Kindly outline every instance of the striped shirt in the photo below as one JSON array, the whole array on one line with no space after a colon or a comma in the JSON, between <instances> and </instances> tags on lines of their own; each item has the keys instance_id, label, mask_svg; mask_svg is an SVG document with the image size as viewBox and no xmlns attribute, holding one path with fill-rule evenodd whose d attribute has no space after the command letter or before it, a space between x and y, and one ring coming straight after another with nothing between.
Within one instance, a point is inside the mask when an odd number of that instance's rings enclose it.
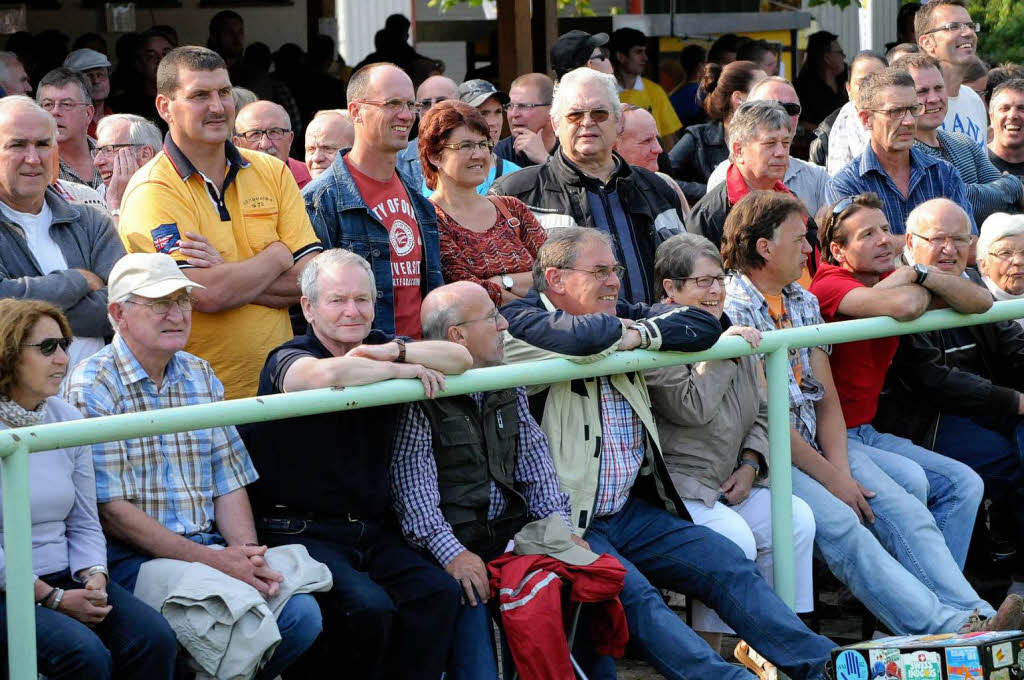
<instances>
[{"instance_id":1,"label":"striped shirt","mask_svg":"<svg viewBox=\"0 0 1024 680\"><path fill-rule=\"evenodd\" d=\"M95 470L97 503L127 500L174 533L186 535L211 530L215 519L213 500L255 481L258 477L235 427L227 426L95 444L91 447ZM176 352L167 365L159 389L148 375L121 337L117 334L112 343L76 367L69 376L64 398L88 417L93 417L215 402L224 400L224 389L207 362L183 351Z\"/></svg>"},{"instance_id":2,"label":"striped shirt","mask_svg":"<svg viewBox=\"0 0 1024 680\"><path fill-rule=\"evenodd\" d=\"M404 405L396 433L391 468L392 495L404 535L415 546L428 549L443 567L466 549L456 537L440 509L440 494L438 489L436 460L432 448L432 432L430 424L417 402ZM516 463L514 478L517 487L522 488L530 519L542 519L554 513L560 514L571 529L569 497L560 490L558 478L549 454L547 437L530 413L525 388L521 387L517 390L518 433ZM498 518L507 507L507 501L498 486L492 481L489 488L488 520ZM486 393L480 392L469 394L481 408Z\"/></svg>"},{"instance_id":3,"label":"striped shirt","mask_svg":"<svg viewBox=\"0 0 1024 680\"><path fill-rule=\"evenodd\" d=\"M934 158L915 148L910 149L910 182L906 198L884 170L870 143L861 155L853 160L829 181L826 188L826 203L831 205L840 198L857 195L867 192L875 192L882 201L884 211L892 233L904 235L906 218L917 205L934 198L945 197L959 204L967 213L971 223L972 233L978 233L964 182L956 168L948 162Z\"/></svg>"},{"instance_id":4,"label":"striped shirt","mask_svg":"<svg viewBox=\"0 0 1024 680\"><path fill-rule=\"evenodd\" d=\"M599 385L601 420L601 459L599 481L594 510L594 518L616 514L627 502L645 455L645 431L641 420L627 400L612 385L609 377L598 378Z\"/></svg>"}]
</instances>

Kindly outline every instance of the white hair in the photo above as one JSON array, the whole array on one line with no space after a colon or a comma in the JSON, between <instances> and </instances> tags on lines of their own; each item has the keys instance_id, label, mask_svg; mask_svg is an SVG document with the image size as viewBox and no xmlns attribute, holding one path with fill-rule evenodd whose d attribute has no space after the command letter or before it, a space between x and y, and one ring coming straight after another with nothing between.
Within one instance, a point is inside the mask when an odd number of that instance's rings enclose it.
<instances>
[{"instance_id":1,"label":"white hair","mask_svg":"<svg viewBox=\"0 0 1024 680\"><path fill-rule=\"evenodd\" d=\"M105 128L118 122L127 122L129 126L129 140L131 144L150 147L155 155L162 149L163 139L159 129L156 125L143 117L133 114L112 114L102 118L97 125L97 138Z\"/></svg>"},{"instance_id":2,"label":"white hair","mask_svg":"<svg viewBox=\"0 0 1024 680\"><path fill-rule=\"evenodd\" d=\"M728 142L731 156L733 144L744 143L755 138L762 129L771 132L778 130L791 131L791 124L789 116L778 102L771 100L748 101L741 105L732 116L729 123L729 137Z\"/></svg>"},{"instance_id":3,"label":"white hair","mask_svg":"<svg viewBox=\"0 0 1024 680\"><path fill-rule=\"evenodd\" d=\"M302 271L300 278L300 287L302 294L315 304L320 294L319 277L321 270L339 268L346 265L355 265L361 267L367 275L372 299L376 300L377 294L374 275L371 266L367 260L354 252L340 248L325 250L313 258Z\"/></svg>"},{"instance_id":4,"label":"white hair","mask_svg":"<svg viewBox=\"0 0 1024 680\"><path fill-rule=\"evenodd\" d=\"M957 213L961 216L969 231L971 222L969 217L962 207L955 202L945 198L934 198L920 204L911 211L905 222L905 230L908 232L915 232L928 223L934 216L933 211L943 205L955 208Z\"/></svg>"},{"instance_id":5,"label":"white hair","mask_svg":"<svg viewBox=\"0 0 1024 680\"><path fill-rule=\"evenodd\" d=\"M41 106L33 99L24 95L9 95L0 99L0 121L9 114L11 109L20 108L27 109L44 115L48 122L52 134L51 139L56 143L57 131L57 123L50 113Z\"/></svg>"},{"instance_id":6,"label":"white hair","mask_svg":"<svg viewBox=\"0 0 1024 680\"><path fill-rule=\"evenodd\" d=\"M614 76L602 73L585 66L569 71L555 86L550 115L552 119L562 118L568 110L577 92L588 83L595 82L604 87L612 114L617 120L621 117L622 107L618 94L617 84Z\"/></svg>"},{"instance_id":7,"label":"white hair","mask_svg":"<svg viewBox=\"0 0 1024 680\"><path fill-rule=\"evenodd\" d=\"M1005 238L1024 234L1024 215L1017 214L1013 215L998 212L989 216L982 225L977 241L976 256L979 261L987 258L992 245Z\"/></svg>"}]
</instances>

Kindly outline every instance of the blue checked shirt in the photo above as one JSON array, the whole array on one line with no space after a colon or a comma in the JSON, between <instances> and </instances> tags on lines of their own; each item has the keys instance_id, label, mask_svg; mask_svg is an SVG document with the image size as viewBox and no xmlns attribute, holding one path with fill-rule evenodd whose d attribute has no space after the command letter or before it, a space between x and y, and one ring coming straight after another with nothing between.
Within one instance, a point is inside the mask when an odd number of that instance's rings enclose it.
<instances>
[{"instance_id":1,"label":"blue checked shirt","mask_svg":"<svg viewBox=\"0 0 1024 680\"><path fill-rule=\"evenodd\" d=\"M966 185L955 167L946 161L933 157L915 148L910 149L910 180L908 194L906 198L882 167L869 142L860 156L856 157L827 183L825 195L827 204L831 205L840 198L857 195L867 192L876 192L882 201L883 209L893 234L905 234L907 217L916 206L930 199L944 197L960 205L966 212L970 220L972 233L978 232L973 216L974 210L968 198Z\"/></svg>"},{"instance_id":2,"label":"blue checked shirt","mask_svg":"<svg viewBox=\"0 0 1024 680\"><path fill-rule=\"evenodd\" d=\"M641 420L628 402L611 384L609 378L601 376L598 380L599 386L602 434L601 447L601 461L598 488L595 501L594 516L599 517L616 514L625 505L645 456L645 431Z\"/></svg>"},{"instance_id":3,"label":"blue checked shirt","mask_svg":"<svg viewBox=\"0 0 1024 680\"><path fill-rule=\"evenodd\" d=\"M235 428L228 426L96 444L91 447L95 470L97 503L127 500L174 533L185 535L211 530L215 518L213 500L257 480L258 476ZM93 417L215 402L224 400L224 388L207 362L182 350L174 354L167 366L159 390L119 335L113 342L74 368L65 387L64 398L88 417Z\"/></svg>"},{"instance_id":4,"label":"blue checked shirt","mask_svg":"<svg viewBox=\"0 0 1024 680\"><path fill-rule=\"evenodd\" d=\"M810 360L812 348L789 349L790 423L812 447L820 450L816 442L816 404L824 397L824 386L814 378ZM768 302L746 275L733 271L733 276L726 288L725 311L733 324L753 327L763 332L776 330L776 325L770 314ZM824 323L816 296L793 282L782 289L784 309L790 325L796 327ZM801 371L801 382L797 382L793 368L799 364ZM821 348L829 352L830 346Z\"/></svg>"},{"instance_id":5,"label":"blue checked shirt","mask_svg":"<svg viewBox=\"0 0 1024 680\"><path fill-rule=\"evenodd\" d=\"M432 448L432 428L417 403L404 405L395 437L391 469L392 495L404 535L415 546L428 549L441 565L446 567L452 560L466 549L456 537L440 509L436 462ZM525 388L517 388L518 433L517 458L514 480L522 489L530 519L540 519L557 512L571 529L569 496L560 490L558 478L549 455L547 437L530 413ZM498 518L507 506L507 500L493 481L490 485L488 519ZM478 406L482 408L485 392L470 394Z\"/></svg>"}]
</instances>

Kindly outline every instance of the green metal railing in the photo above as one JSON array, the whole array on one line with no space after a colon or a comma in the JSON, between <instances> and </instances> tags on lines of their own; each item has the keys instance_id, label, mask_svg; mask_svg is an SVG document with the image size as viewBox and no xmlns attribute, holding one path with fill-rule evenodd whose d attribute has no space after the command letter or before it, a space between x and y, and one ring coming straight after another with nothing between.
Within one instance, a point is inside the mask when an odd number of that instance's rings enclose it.
<instances>
[{"instance_id":1,"label":"green metal railing","mask_svg":"<svg viewBox=\"0 0 1024 680\"><path fill-rule=\"evenodd\" d=\"M9 670L11 680L37 679L29 502L28 453L147 436L420 400L425 399L419 380L394 380L365 386L317 390L134 413L0 431L0 474L2 478L4 541L6 567ZM770 467L772 471L771 495L775 590L792 608L795 594L791 493L789 401L787 349L833 344L1020 318L1024 317L1024 300L998 302L985 314L962 315L949 310L932 311L909 323L881 317L767 332L756 351L739 337L724 337L706 351L695 353L633 351L616 353L595 363L577 364L563 358L473 370L447 379L446 396L524 385L534 385L754 354L765 354L769 401Z\"/></svg>"}]
</instances>

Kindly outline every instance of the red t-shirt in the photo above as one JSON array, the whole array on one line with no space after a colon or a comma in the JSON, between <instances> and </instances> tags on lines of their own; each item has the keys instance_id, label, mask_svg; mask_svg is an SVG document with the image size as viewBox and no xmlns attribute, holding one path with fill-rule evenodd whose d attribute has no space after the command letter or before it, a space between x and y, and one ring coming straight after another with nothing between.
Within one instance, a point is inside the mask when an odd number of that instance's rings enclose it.
<instances>
[{"instance_id":1,"label":"red t-shirt","mask_svg":"<svg viewBox=\"0 0 1024 680\"><path fill-rule=\"evenodd\" d=\"M899 344L898 336L833 345L830 363L847 427L851 428L872 422L877 410L878 402L886 374ZM845 296L852 290L866 286L844 268L821 262L809 290L818 298L822 316L826 322L846 320L851 318L838 314L838 307Z\"/></svg>"},{"instance_id":2,"label":"red t-shirt","mask_svg":"<svg viewBox=\"0 0 1024 680\"><path fill-rule=\"evenodd\" d=\"M345 162L369 210L387 229L389 236L396 335L419 339L422 335L420 312L422 300L421 283L421 269L423 254L422 238L416 219L414 209L404 186L396 172L387 182L381 182L359 171L346 157Z\"/></svg>"}]
</instances>

